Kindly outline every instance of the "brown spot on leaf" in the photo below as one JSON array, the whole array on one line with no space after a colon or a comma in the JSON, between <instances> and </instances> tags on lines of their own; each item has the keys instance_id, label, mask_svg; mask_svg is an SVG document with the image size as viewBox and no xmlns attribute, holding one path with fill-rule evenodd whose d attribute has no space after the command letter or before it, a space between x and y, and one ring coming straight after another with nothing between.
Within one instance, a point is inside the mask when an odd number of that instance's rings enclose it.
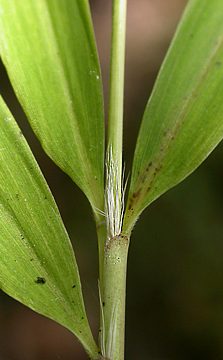
<instances>
[{"instance_id":1,"label":"brown spot on leaf","mask_svg":"<svg viewBox=\"0 0 223 360\"><path fill-rule=\"evenodd\" d=\"M147 173L153 164L152 161L150 162L149 163L147 167L146 168Z\"/></svg>"},{"instance_id":2,"label":"brown spot on leaf","mask_svg":"<svg viewBox=\"0 0 223 360\"><path fill-rule=\"evenodd\" d=\"M130 199L128 207L128 210L131 210L132 206L132 199Z\"/></svg>"},{"instance_id":3,"label":"brown spot on leaf","mask_svg":"<svg viewBox=\"0 0 223 360\"><path fill-rule=\"evenodd\" d=\"M138 198L141 192L141 188L139 188L138 191L134 192L132 196L134 199Z\"/></svg>"}]
</instances>

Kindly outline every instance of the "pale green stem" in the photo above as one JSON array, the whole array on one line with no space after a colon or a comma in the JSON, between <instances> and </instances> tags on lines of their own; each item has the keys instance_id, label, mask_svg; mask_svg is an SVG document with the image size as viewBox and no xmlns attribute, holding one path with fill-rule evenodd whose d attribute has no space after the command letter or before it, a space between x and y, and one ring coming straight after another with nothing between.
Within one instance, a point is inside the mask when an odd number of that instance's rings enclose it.
<instances>
[{"instance_id":1,"label":"pale green stem","mask_svg":"<svg viewBox=\"0 0 223 360\"><path fill-rule=\"evenodd\" d=\"M100 287L101 315L101 327L102 331L100 340L103 359L116 360L124 360L125 315L126 272L128 248L128 238L120 234L122 222L123 198L123 176L122 163L123 129L123 109L124 87L125 49L126 23L126 16L127 0L113 0L112 35L111 61L110 76L110 94L108 124L108 149L107 164L106 197L107 235L104 247L104 251L103 270L101 274Z\"/></svg>"},{"instance_id":2,"label":"pale green stem","mask_svg":"<svg viewBox=\"0 0 223 360\"><path fill-rule=\"evenodd\" d=\"M127 258L129 241L127 237L121 235L113 238L108 242L105 250L104 269L104 284L102 302L102 310L103 330L101 342L101 349L105 359L114 360L124 360L125 329L125 304L126 284L126 280Z\"/></svg>"},{"instance_id":3,"label":"pale green stem","mask_svg":"<svg viewBox=\"0 0 223 360\"><path fill-rule=\"evenodd\" d=\"M110 68L110 94L109 105L108 128L108 147L112 149L113 161L118 164L118 179L116 179L120 185L118 187L121 194L122 174L122 153L123 131L123 109L124 87L125 52L126 23L126 16L127 0L113 0L113 10L112 33L111 61Z\"/></svg>"}]
</instances>

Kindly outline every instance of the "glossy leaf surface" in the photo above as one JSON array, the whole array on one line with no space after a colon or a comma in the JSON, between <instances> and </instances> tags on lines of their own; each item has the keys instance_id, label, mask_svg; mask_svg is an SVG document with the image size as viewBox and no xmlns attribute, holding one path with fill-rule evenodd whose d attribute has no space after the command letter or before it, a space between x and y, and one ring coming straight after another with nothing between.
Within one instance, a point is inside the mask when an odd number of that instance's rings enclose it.
<instances>
[{"instance_id":1,"label":"glossy leaf surface","mask_svg":"<svg viewBox=\"0 0 223 360\"><path fill-rule=\"evenodd\" d=\"M163 193L177 184L197 168L221 140L223 135L223 0L191 0L188 5L160 72L150 99L146 108L137 142L134 159L130 190L124 224L124 232L128 233L142 210Z\"/></svg>"},{"instance_id":2,"label":"glossy leaf surface","mask_svg":"<svg viewBox=\"0 0 223 360\"><path fill-rule=\"evenodd\" d=\"M89 353L95 354L97 350L89 328L82 297L81 286L76 262L70 242L56 205L46 183L30 150L21 132L5 104L0 98L0 255L0 288L8 294L34 310L62 324L73 332L83 344Z\"/></svg>"},{"instance_id":3,"label":"glossy leaf surface","mask_svg":"<svg viewBox=\"0 0 223 360\"><path fill-rule=\"evenodd\" d=\"M104 128L101 78L91 21L88 0L21 0L0 0L0 53L17 96L36 134L48 155L71 177L86 194L93 207L103 208L103 168L104 146Z\"/></svg>"}]
</instances>

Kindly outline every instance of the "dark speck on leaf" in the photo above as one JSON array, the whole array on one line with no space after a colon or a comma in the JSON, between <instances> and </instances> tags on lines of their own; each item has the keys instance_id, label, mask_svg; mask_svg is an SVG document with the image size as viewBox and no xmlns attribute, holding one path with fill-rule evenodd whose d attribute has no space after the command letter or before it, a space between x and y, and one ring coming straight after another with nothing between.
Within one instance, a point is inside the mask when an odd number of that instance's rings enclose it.
<instances>
[{"instance_id":1,"label":"dark speck on leaf","mask_svg":"<svg viewBox=\"0 0 223 360\"><path fill-rule=\"evenodd\" d=\"M105 306L105 302L102 302L102 306L104 307Z\"/></svg>"},{"instance_id":2,"label":"dark speck on leaf","mask_svg":"<svg viewBox=\"0 0 223 360\"><path fill-rule=\"evenodd\" d=\"M215 64L218 68L219 67L222 65L222 62L220 61L216 61Z\"/></svg>"},{"instance_id":3,"label":"dark speck on leaf","mask_svg":"<svg viewBox=\"0 0 223 360\"><path fill-rule=\"evenodd\" d=\"M30 261L33 261L35 259L31 258Z\"/></svg>"},{"instance_id":4,"label":"dark speck on leaf","mask_svg":"<svg viewBox=\"0 0 223 360\"><path fill-rule=\"evenodd\" d=\"M138 191L134 192L132 196L134 197L132 198L138 198L141 192L141 189L138 189Z\"/></svg>"},{"instance_id":5,"label":"dark speck on leaf","mask_svg":"<svg viewBox=\"0 0 223 360\"><path fill-rule=\"evenodd\" d=\"M77 285L73 285L72 288L75 288L76 286Z\"/></svg>"},{"instance_id":6,"label":"dark speck on leaf","mask_svg":"<svg viewBox=\"0 0 223 360\"><path fill-rule=\"evenodd\" d=\"M35 281L35 283L40 284L45 284L46 282L45 278L41 277L37 277Z\"/></svg>"},{"instance_id":7,"label":"dark speck on leaf","mask_svg":"<svg viewBox=\"0 0 223 360\"><path fill-rule=\"evenodd\" d=\"M150 163L149 161L148 167L147 165L146 171L149 171L149 168L153 165L152 160Z\"/></svg>"}]
</instances>

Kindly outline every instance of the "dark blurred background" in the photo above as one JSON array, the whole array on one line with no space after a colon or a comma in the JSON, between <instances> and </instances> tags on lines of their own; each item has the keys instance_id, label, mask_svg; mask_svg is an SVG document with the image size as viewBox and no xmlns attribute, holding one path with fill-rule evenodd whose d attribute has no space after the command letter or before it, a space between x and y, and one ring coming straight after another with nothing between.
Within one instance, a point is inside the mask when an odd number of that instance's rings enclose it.
<instances>
[{"instance_id":1,"label":"dark blurred background","mask_svg":"<svg viewBox=\"0 0 223 360\"><path fill-rule=\"evenodd\" d=\"M134 230L130 248L127 291L126 355L127 360L200 360L223 360L223 145L219 145L205 163L191 176L181 184L163 196L144 212ZM124 154L127 169L130 168L138 130L143 111L161 63L187 0L129 0L128 15L126 66ZM3 67L1 64L0 75L0 90L23 130L55 197L68 231L75 247L85 294L87 308L94 333L97 334L98 321L97 258L97 249L94 225L87 200L72 182L45 155L29 127L13 93ZM1 292L0 297L0 360L83 360L87 358L78 342L66 329L28 309ZM92 0L91 3L104 81L105 100L108 92L109 52L111 17L111 0Z\"/></svg>"}]
</instances>

